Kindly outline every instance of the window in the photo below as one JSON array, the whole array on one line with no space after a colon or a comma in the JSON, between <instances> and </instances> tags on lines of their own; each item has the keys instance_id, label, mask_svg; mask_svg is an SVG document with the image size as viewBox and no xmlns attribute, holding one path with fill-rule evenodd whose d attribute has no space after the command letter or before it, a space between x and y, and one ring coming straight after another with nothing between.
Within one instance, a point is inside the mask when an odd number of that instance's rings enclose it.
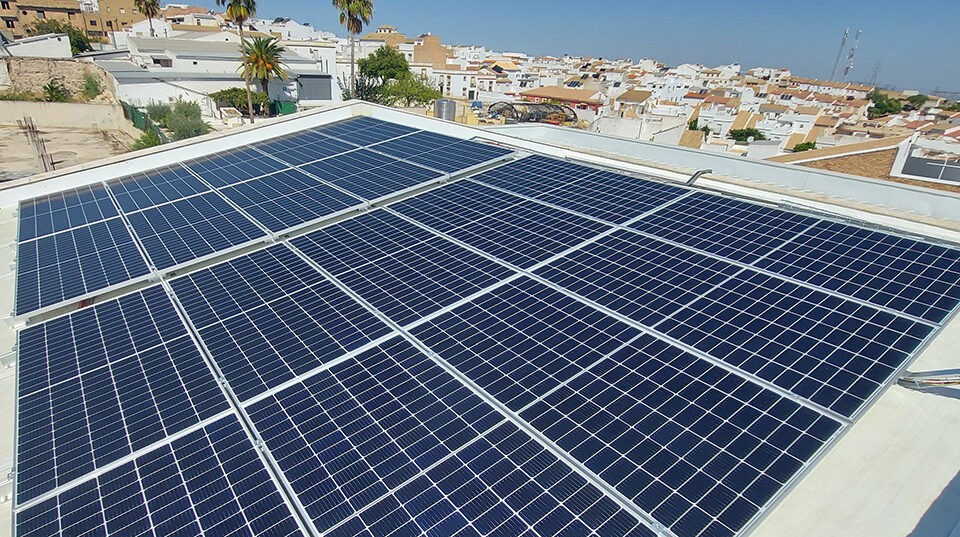
<instances>
[{"instance_id":1,"label":"window","mask_svg":"<svg viewBox=\"0 0 960 537\"><path fill-rule=\"evenodd\" d=\"M97 21L91 19L89 22L90 26L97 26Z\"/></svg>"},{"instance_id":2,"label":"window","mask_svg":"<svg viewBox=\"0 0 960 537\"><path fill-rule=\"evenodd\" d=\"M137 14L139 13L138 9L134 8L132 11L133 14Z\"/></svg>"},{"instance_id":3,"label":"window","mask_svg":"<svg viewBox=\"0 0 960 537\"><path fill-rule=\"evenodd\" d=\"M108 21L110 20L106 21L106 25L107 27L111 27L112 29L112 21Z\"/></svg>"},{"instance_id":4,"label":"window","mask_svg":"<svg viewBox=\"0 0 960 537\"><path fill-rule=\"evenodd\" d=\"M39 19L45 19L45 12L43 11L38 10L36 13L36 17Z\"/></svg>"},{"instance_id":5,"label":"window","mask_svg":"<svg viewBox=\"0 0 960 537\"><path fill-rule=\"evenodd\" d=\"M121 14L125 14L125 8L121 8L119 9L120 13Z\"/></svg>"},{"instance_id":6,"label":"window","mask_svg":"<svg viewBox=\"0 0 960 537\"><path fill-rule=\"evenodd\" d=\"M5 20L6 28L12 29L15 27L14 22L13 20Z\"/></svg>"},{"instance_id":7,"label":"window","mask_svg":"<svg viewBox=\"0 0 960 537\"><path fill-rule=\"evenodd\" d=\"M5 10L10 9L10 5L8 1L4 1L0 2L0 8L5 9Z\"/></svg>"}]
</instances>

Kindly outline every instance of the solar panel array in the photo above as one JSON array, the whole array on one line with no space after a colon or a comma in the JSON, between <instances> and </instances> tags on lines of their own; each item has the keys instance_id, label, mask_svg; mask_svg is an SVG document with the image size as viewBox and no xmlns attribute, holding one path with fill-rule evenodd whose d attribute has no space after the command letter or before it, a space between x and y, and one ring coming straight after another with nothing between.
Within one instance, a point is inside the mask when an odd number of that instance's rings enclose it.
<instances>
[{"instance_id":1,"label":"solar panel array","mask_svg":"<svg viewBox=\"0 0 960 537\"><path fill-rule=\"evenodd\" d=\"M296 237L195 268L187 264L390 196L503 157L507 150L360 117L22 205L17 307L20 313L109 287L79 260L82 289L45 285L87 254L76 246L50 270L42 240L67 253L67 239L113 224L129 278L166 268L183 269L162 282L23 329L19 334L15 532L16 536L79 535L584 536L730 536L743 533L789 489L941 327L960 302L959 250L544 157L524 157L372 211L365 211ZM21 310L21 285L42 297Z\"/></svg>"}]
</instances>

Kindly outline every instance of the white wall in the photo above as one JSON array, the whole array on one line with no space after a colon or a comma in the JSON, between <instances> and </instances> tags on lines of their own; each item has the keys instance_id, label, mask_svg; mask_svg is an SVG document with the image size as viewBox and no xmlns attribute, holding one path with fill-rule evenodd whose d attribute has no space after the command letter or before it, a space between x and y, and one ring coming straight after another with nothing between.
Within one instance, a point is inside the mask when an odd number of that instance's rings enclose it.
<instances>
[{"instance_id":1,"label":"white wall","mask_svg":"<svg viewBox=\"0 0 960 537\"><path fill-rule=\"evenodd\" d=\"M71 49L68 36L65 34L48 34L48 35L16 41L11 44L6 45L6 49L12 56L23 57L56 58L60 59L72 57Z\"/></svg>"}]
</instances>

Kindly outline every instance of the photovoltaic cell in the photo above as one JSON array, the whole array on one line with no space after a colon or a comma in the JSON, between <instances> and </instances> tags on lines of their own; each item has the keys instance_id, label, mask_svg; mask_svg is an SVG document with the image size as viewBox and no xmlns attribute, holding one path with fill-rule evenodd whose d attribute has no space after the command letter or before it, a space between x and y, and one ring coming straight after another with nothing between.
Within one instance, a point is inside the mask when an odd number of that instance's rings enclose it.
<instances>
[{"instance_id":1,"label":"photovoltaic cell","mask_svg":"<svg viewBox=\"0 0 960 537\"><path fill-rule=\"evenodd\" d=\"M452 173L510 154L510 149L455 138L425 131L421 131L410 135L380 143L370 148L377 151L386 153L430 168Z\"/></svg>"},{"instance_id":2,"label":"photovoltaic cell","mask_svg":"<svg viewBox=\"0 0 960 537\"><path fill-rule=\"evenodd\" d=\"M400 325L405 325L509 276L512 271L469 250L465 249L390 213L375 211L293 240L292 244Z\"/></svg>"},{"instance_id":3,"label":"photovoltaic cell","mask_svg":"<svg viewBox=\"0 0 960 537\"><path fill-rule=\"evenodd\" d=\"M215 188L226 186L257 177L263 176L289 167L275 159L250 147L243 147L183 163Z\"/></svg>"},{"instance_id":4,"label":"photovoltaic cell","mask_svg":"<svg viewBox=\"0 0 960 537\"><path fill-rule=\"evenodd\" d=\"M185 436L29 508L16 515L15 529L17 537L43 537L63 535L94 537L117 535L141 537L261 536L282 537L303 535L291 513L236 417L229 416Z\"/></svg>"},{"instance_id":5,"label":"photovoltaic cell","mask_svg":"<svg viewBox=\"0 0 960 537\"><path fill-rule=\"evenodd\" d=\"M17 258L16 297L16 314L19 315L91 293L149 273L149 269L124 222L117 217L18 244Z\"/></svg>"},{"instance_id":6,"label":"photovoltaic cell","mask_svg":"<svg viewBox=\"0 0 960 537\"><path fill-rule=\"evenodd\" d=\"M934 322L943 322L960 301L960 251L953 249L838 223L821 222L766 258L757 262L756 266L816 285Z\"/></svg>"},{"instance_id":7,"label":"photovoltaic cell","mask_svg":"<svg viewBox=\"0 0 960 537\"><path fill-rule=\"evenodd\" d=\"M119 215L103 184L94 184L52 194L21 202L18 210L19 222L18 241L24 241L107 219Z\"/></svg>"},{"instance_id":8,"label":"photovoltaic cell","mask_svg":"<svg viewBox=\"0 0 960 537\"><path fill-rule=\"evenodd\" d=\"M653 533L582 477L508 421L455 454L328 533L332 537L385 537L389 535L477 537L482 536L566 537L595 536L654 537Z\"/></svg>"},{"instance_id":9,"label":"photovoltaic cell","mask_svg":"<svg viewBox=\"0 0 960 537\"><path fill-rule=\"evenodd\" d=\"M739 271L735 265L626 231L618 231L539 269L536 274L647 326L653 326L667 316L675 312Z\"/></svg>"},{"instance_id":10,"label":"photovoltaic cell","mask_svg":"<svg viewBox=\"0 0 960 537\"><path fill-rule=\"evenodd\" d=\"M639 331L557 291L528 278L521 278L419 326L412 329L411 333L449 363L512 410L517 411L558 386L625 343Z\"/></svg>"},{"instance_id":11,"label":"photovoltaic cell","mask_svg":"<svg viewBox=\"0 0 960 537\"><path fill-rule=\"evenodd\" d=\"M221 193L271 231L276 232L352 207L360 206L363 202L359 199L325 184L295 169L290 169L221 189Z\"/></svg>"},{"instance_id":12,"label":"photovoltaic cell","mask_svg":"<svg viewBox=\"0 0 960 537\"><path fill-rule=\"evenodd\" d=\"M270 155L292 165L298 165L343 153L357 148L357 146L326 136L315 131L304 131L253 145L253 146Z\"/></svg>"},{"instance_id":13,"label":"photovoltaic cell","mask_svg":"<svg viewBox=\"0 0 960 537\"><path fill-rule=\"evenodd\" d=\"M171 318L172 306L160 288L156 288L98 306L95 316L72 314L66 327L63 322L38 330L32 327L21 340L27 345L20 355L27 370L19 377L27 382L21 385L18 398L17 477L17 502L22 503L137 451L228 409L227 401L193 342ZM108 343L105 336L96 337L88 323L100 320L111 323L117 332ZM53 363L60 359L66 362L55 369L60 375L46 379L31 376L44 362ZM76 328L73 341L54 339L66 337L65 328ZM39 335L49 336L52 347L40 346ZM134 331L118 325L118 321L135 325ZM158 336L157 329L171 331Z\"/></svg>"},{"instance_id":14,"label":"photovoltaic cell","mask_svg":"<svg viewBox=\"0 0 960 537\"><path fill-rule=\"evenodd\" d=\"M398 336L380 346L247 407L252 421L319 530L325 531L354 513L362 509L502 421L503 417L462 384Z\"/></svg>"},{"instance_id":15,"label":"photovoltaic cell","mask_svg":"<svg viewBox=\"0 0 960 537\"><path fill-rule=\"evenodd\" d=\"M173 288L198 329L200 336L233 390L241 400L245 400L358 348L391 331L387 326L281 244L171 281Z\"/></svg>"},{"instance_id":16,"label":"photovoltaic cell","mask_svg":"<svg viewBox=\"0 0 960 537\"><path fill-rule=\"evenodd\" d=\"M442 175L440 173L367 150L359 150L301 166L306 172L362 198L372 201L408 188L439 179Z\"/></svg>"},{"instance_id":17,"label":"photovoltaic cell","mask_svg":"<svg viewBox=\"0 0 960 537\"><path fill-rule=\"evenodd\" d=\"M159 269L167 268L266 236L265 232L216 193L210 192L127 215L130 223L155 267Z\"/></svg>"},{"instance_id":18,"label":"photovoltaic cell","mask_svg":"<svg viewBox=\"0 0 960 537\"><path fill-rule=\"evenodd\" d=\"M634 503L681 537L700 535L730 536L740 530L814 455L840 427L840 423L645 334L520 413L522 417Z\"/></svg>"},{"instance_id":19,"label":"photovoltaic cell","mask_svg":"<svg viewBox=\"0 0 960 537\"><path fill-rule=\"evenodd\" d=\"M370 145L415 132L417 129L368 117L361 117L348 120L316 129L323 134L360 146Z\"/></svg>"},{"instance_id":20,"label":"photovoltaic cell","mask_svg":"<svg viewBox=\"0 0 960 537\"><path fill-rule=\"evenodd\" d=\"M818 220L814 218L739 201L700 193L696 193L651 215L632 225L636 229L714 254L747 263L753 262L790 239Z\"/></svg>"},{"instance_id":21,"label":"photovoltaic cell","mask_svg":"<svg viewBox=\"0 0 960 537\"><path fill-rule=\"evenodd\" d=\"M531 156L482 173L472 178L476 181L498 187L607 221L620 224L682 195L687 191L682 188L539 156Z\"/></svg>"},{"instance_id":22,"label":"photovoltaic cell","mask_svg":"<svg viewBox=\"0 0 960 537\"><path fill-rule=\"evenodd\" d=\"M471 182L459 182L409 199L392 206L394 210L464 242L478 249L522 268L527 268L608 229L604 224L545 206Z\"/></svg>"},{"instance_id":23,"label":"photovoltaic cell","mask_svg":"<svg viewBox=\"0 0 960 537\"><path fill-rule=\"evenodd\" d=\"M178 164L146 172L143 172L112 180L107 183L111 191L116 198L119 206L124 213L129 213L171 201L180 199L211 190L208 186L182 166Z\"/></svg>"},{"instance_id":24,"label":"photovoltaic cell","mask_svg":"<svg viewBox=\"0 0 960 537\"><path fill-rule=\"evenodd\" d=\"M748 271L735 277L663 322L657 329L712 356L846 416L853 416L866 400L881 389L894 372L914 353L932 330L929 326L795 284Z\"/></svg>"}]
</instances>

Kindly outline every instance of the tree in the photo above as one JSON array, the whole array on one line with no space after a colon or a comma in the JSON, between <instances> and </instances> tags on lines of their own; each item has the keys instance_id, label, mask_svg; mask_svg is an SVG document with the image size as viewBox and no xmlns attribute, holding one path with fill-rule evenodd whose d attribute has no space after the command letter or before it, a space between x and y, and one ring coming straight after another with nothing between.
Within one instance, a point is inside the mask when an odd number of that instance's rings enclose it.
<instances>
[{"instance_id":1,"label":"tree","mask_svg":"<svg viewBox=\"0 0 960 537\"><path fill-rule=\"evenodd\" d=\"M373 0L332 0L333 7L340 11L340 24L344 25L349 33L351 45L351 56L350 93L351 98L355 97L356 66L355 53L355 36L361 32L364 24L369 24L372 18L373 12Z\"/></svg>"},{"instance_id":2,"label":"tree","mask_svg":"<svg viewBox=\"0 0 960 537\"><path fill-rule=\"evenodd\" d=\"M194 102L184 101L179 101L173 104L169 113L166 118L166 127L172 131L174 140L181 140L208 133L210 128L203 120L201 110L198 104Z\"/></svg>"},{"instance_id":3,"label":"tree","mask_svg":"<svg viewBox=\"0 0 960 537\"><path fill-rule=\"evenodd\" d=\"M338 80L344 100L356 99L379 104L388 104L389 98L386 92L386 84L384 84L378 79L369 78L361 73L354 82L354 87L351 93L350 82L344 76Z\"/></svg>"},{"instance_id":4,"label":"tree","mask_svg":"<svg viewBox=\"0 0 960 537\"><path fill-rule=\"evenodd\" d=\"M730 130L728 134L730 138L740 142L746 142L752 137L755 141L766 140L766 137L757 128L749 128L745 129L736 129Z\"/></svg>"},{"instance_id":5,"label":"tree","mask_svg":"<svg viewBox=\"0 0 960 537\"><path fill-rule=\"evenodd\" d=\"M900 113L902 110L902 106L899 100L890 97L878 90L874 90L867 94L867 98L872 101L873 106L869 108L868 117L872 119L890 114Z\"/></svg>"},{"instance_id":6,"label":"tree","mask_svg":"<svg viewBox=\"0 0 960 537\"><path fill-rule=\"evenodd\" d=\"M387 84L385 91L388 101L392 103L401 102L408 107L415 105L428 105L437 99L442 97L440 90L431 84L425 75L414 76L408 73L395 80Z\"/></svg>"},{"instance_id":7,"label":"tree","mask_svg":"<svg viewBox=\"0 0 960 537\"><path fill-rule=\"evenodd\" d=\"M71 53L75 55L92 50L89 39L80 29L75 27L70 24L54 19L38 19L25 29L28 35L42 35L51 33L60 34L67 34L70 42L71 49Z\"/></svg>"},{"instance_id":8,"label":"tree","mask_svg":"<svg viewBox=\"0 0 960 537\"><path fill-rule=\"evenodd\" d=\"M246 88L249 117L251 124L254 122L252 97L251 93L249 76L247 76L245 47L245 43L243 29L243 24L256 13L256 0L216 0L217 6L226 6L226 17L235 22L238 26L239 31L241 56L243 64L244 79Z\"/></svg>"},{"instance_id":9,"label":"tree","mask_svg":"<svg viewBox=\"0 0 960 537\"><path fill-rule=\"evenodd\" d=\"M928 99L927 95L919 94L918 95L914 95L907 98L908 103L915 109L919 109L925 104Z\"/></svg>"},{"instance_id":10,"label":"tree","mask_svg":"<svg viewBox=\"0 0 960 537\"><path fill-rule=\"evenodd\" d=\"M361 74L371 78L378 78L384 81L397 80L410 74L409 65L406 59L402 54L390 47L386 46L382 46L366 58L358 60L358 67Z\"/></svg>"},{"instance_id":11,"label":"tree","mask_svg":"<svg viewBox=\"0 0 960 537\"><path fill-rule=\"evenodd\" d=\"M280 58L285 49L275 38L256 37L246 43L244 63L244 76L248 79L255 79L259 81L263 92L267 93L269 81L275 78L286 79L288 78Z\"/></svg>"},{"instance_id":12,"label":"tree","mask_svg":"<svg viewBox=\"0 0 960 537\"><path fill-rule=\"evenodd\" d=\"M698 126L698 119L693 119L688 122L688 130L699 130L704 132L704 136L709 136L711 130L708 125L701 126L703 127Z\"/></svg>"},{"instance_id":13,"label":"tree","mask_svg":"<svg viewBox=\"0 0 960 537\"><path fill-rule=\"evenodd\" d=\"M799 152L816 149L816 143L812 141L804 142L797 144L793 147L793 152Z\"/></svg>"},{"instance_id":14,"label":"tree","mask_svg":"<svg viewBox=\"0 0 960 537\"><path fill-rule=\"evenodd\" d=\"M142 14L148 18L148 20L150 31L150 36L155 38L155 34L152 21L160 12L160 8L158 0L134 0L134 4Z\"/></svg>"}]
</instances>

